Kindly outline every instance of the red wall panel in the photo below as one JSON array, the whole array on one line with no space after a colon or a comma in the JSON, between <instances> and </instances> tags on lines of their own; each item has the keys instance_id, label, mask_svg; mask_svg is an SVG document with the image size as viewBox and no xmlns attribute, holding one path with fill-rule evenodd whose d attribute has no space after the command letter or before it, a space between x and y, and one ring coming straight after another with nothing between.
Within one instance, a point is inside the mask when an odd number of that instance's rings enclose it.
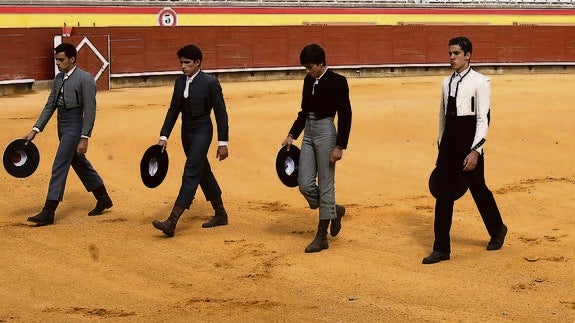
<instances>
[{"instance_id":1,"label":"red wall panel","mask_svg":"<svg viewBox=\"0 0 575 323\"><path fill-rule=\"evenodd\" d=\"M54 71L53 37L61 33L61 29L57 28L44 28L40 29L20 28L5 28L0 30L0 61L0 80L6 80L32 78L42 80L54 78Z\"/></svg>"},{"instance_id":2,"label":"red wall panel","mask_svg":"<svg viewBox=\"0 0 575 323\"><path fill-rule=\"evenodd\" d=\"M199 46L204 53L203 69L221 69L291 67L299 67L299 53L302 47L315 41L326 49L328 65L438 64L448 62L447 43L451 37L466 35L474 42L473 61L489 63L556 62L575 62L575 26L556 26L424 25L379 26L375 25L310 25L306 26L170 27L116 27L112 28L78 27L73 29L72 36L110 35L111 74L174 71L180 69L175 52L183 45L193 43ZM50 80L53 76L53 37L61 33L61 29L53 28L23 29L0 29L0 55L6 59L0 60L0 80L23 78L33 78L39 80Z\"/></svg>"}]
</instances>

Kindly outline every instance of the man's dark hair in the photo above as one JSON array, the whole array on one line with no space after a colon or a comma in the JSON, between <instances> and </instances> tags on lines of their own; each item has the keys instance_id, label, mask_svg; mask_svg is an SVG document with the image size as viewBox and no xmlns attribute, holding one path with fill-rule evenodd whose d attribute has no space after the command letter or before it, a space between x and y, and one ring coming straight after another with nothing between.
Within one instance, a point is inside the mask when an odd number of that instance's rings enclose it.
<instances>
[{"instance_id":1,"label":"man's dark hair","mask_svg":"<svg viewBox=\"0 0 575 323\"><path fill-rule=\"evenodd\" d=\"M303 48L300 54L300 64L302 65L309 64L326 65L326 57L325 52L323 48L317 44L309 44Z\"/></svg>"},{"instance_id":2,"label":"man's dark hair","mask_svg":"<svg viewBox=\"0 0 575 323\"><path fill-rule=\"evenodd\" d=\"M186 45L178 50L177 53L178 58L186 58L195 61L199 60L201 62L203 58L202 52L197 46L193 45Z\"/></svg>"},{"instance_id":3,"label":"man's dark hair","mask_svg":"<svg viewBox=\"0 0 575 323\"><path fill-rule=\"evenodd\" d=\"M449 46L455 45L459 45L462 50L463 50L464 54L471 53L472 53L473 50L472 43L468 38L464 37L454 37L456 38L452 38L449 42Z\"/></svg>"},{"instance_id":4,"label":"man's dark hair","mask_svg":"<svg viewBox=\"0 0 575 323\"><path fill-rule=\"evenodd\" d=\"M63 52L64 52L67 58L69 59L73 57L77 57L77 51L75 46L69 43L63 43L59 45L54 49L54 50L56 54Z\"/></svg>"}]
</instances>

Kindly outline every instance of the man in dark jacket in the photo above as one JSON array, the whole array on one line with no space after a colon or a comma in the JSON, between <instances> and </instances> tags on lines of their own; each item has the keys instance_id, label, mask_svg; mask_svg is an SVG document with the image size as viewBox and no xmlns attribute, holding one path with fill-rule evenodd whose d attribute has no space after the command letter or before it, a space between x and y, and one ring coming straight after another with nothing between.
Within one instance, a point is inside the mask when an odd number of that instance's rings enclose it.
<instances>
[{"instance_id":1,"label":"man in dark jacket","mask_svg":"<svg viewBox=\"0 0 575 323\"><path fill-rule=\"evenodd\" d=\"M307 74L304 80L302 96L301 110L281 145L290 145L304 131L299 161L298 180L299 190L307 201L311 209L319 209L319 222L315 239L305 249L305 253L313 253L329 248L327 237L328 226L332 236L336 236L340 231L342 218L345 213L345 206L335 204L335 164L342 158L343 152L347 147L351 127L352 113L349 95L349 87L345 77L327 68L325 52L322 47L316 44L311 44L304 47L300 54L300 63L306 68ZM334 123L334 118L337 113L337 130Z\"/></svg>"},{"instance_id":2,"label":"man in dark jacket","mask_svg":"<svg viewBox=\"0 0 575 323\"><path fill-rule=\"evenodd\" d=\"M188 45L178 50L177 55L184 75L179 76L176 80L170 105L163 125L160 132L159 144L165 149L171 132L180 113L182 117L181 134L183 148L187 158L184 168L180 190L169 217L164 221L153 220L153 226L169 237L173 237L178 220L185 209L189 209L195 196L198 186L200 186L205 196L211 203L215 211L215 215L201 226L207 228L228 224L228 217L222 201L222 192L214 175L211 170L207 155L213 135L213 126L210 115L213 108L217 125L218 147L216 157L222 160L228 157L228 117L221 87L219 82L216 78L201 71L201 65L203 57L201 50L194 45Z\"/></svg>"}]
</instances>

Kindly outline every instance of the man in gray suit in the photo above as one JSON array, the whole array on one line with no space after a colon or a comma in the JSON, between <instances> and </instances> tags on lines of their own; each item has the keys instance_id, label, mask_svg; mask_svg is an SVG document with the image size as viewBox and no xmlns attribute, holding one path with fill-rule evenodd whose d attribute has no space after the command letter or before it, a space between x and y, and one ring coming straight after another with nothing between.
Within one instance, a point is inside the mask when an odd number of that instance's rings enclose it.
<instances>
[{"instance_id":1,"label":"man in gray suit","mask_svg":"<svg viewBox=\"0 0 575 323\"><path fill-rule=\"evenodd\" d=\"M73 44L63 43L55 48L55 61L60 72L55 77L49 97L39 117L32 130L23 138L31 142L38 133L42 131L55 111L58 111L57 115L59 144L53 165L46 202L41 212L27 219L38 226L51 225L54 221L55 211L60 201L62 201L67 177L71 165L87 190L93 193L97 201L95 208L88 213L89 217L102 214L104 210L112 207L112 203L102 179L85 156L95 119L96 109L96 84L92 75L76 66L77 51Z\"/></svg>"},{"instance_id":2,"label":"man in gray suit","mask_svg":"<svg viewBox=\"0 0 575 323\"><path fill-rule=\"evenodd\" d=\"M217 127L218 147L216 157L222 160L228 157L228 117L221 86L217 78L202 72L201 65L203 56L201 50L194 45L187 45L178 50L177 54L183 74L176 79L170 106L160 132L159 145L166 149L168 139L179 115L182 114L181 131L181 136L184 152L187 158L184 168L180 190L169 217L165 221L153 220L153 226L169 237L173 237L176 225L182 213L191 206L199 185L207 200L210 201L215 212L210 220L201 225L205 228L209 228L228 224L228 217L221 196L222 192L214 175L211 170L207 155L213 136L213 126L210 116L213 108Z\"/></svg>"}]
</instances>

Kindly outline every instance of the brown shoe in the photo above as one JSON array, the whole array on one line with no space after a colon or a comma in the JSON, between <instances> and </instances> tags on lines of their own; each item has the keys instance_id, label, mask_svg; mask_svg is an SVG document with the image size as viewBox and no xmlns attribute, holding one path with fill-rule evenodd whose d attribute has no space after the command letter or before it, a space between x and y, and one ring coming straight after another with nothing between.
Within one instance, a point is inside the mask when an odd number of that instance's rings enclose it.
<instances>
[{"instance_id":1,"label":"brown shoe","mask_svg":"<svg viewBox=\"0 0 575 323\"><path fill-rule=\"evenodd\" d=\"M314 239L305 249L305 253L312 253L319 252L322 250L329 248L327 237L327 229L330 223L330 220L319 220L318 226L318 230Z\"/></svg>"},{"instance_id":2,"label":"brown shoe","mask_svg":"<svg viewBox=\"0 0 575 323\"><path fill-rule=\"evenodd\" d=\"M169 216L165 221L153 220L153 226L157 229L163 232L167 237L173 237L175 233L175 229L178 221L180 217L185 210L185 208L175 205L174 205L172 210Z\"/></svg>"},{"instance_id":3,"label":"brown shoe","mask_svg":"<svg viewBox=\"0 0 575 323\"><path fill-rule=\"evenodd\" d=\"M228 216L223 204L221 196L220 197L212 199L210 202L213 208L215 213L213 217L202 225L203 228L209 228L218 226L227 225L228 223Z\"/></svg>"}]
</instances>

